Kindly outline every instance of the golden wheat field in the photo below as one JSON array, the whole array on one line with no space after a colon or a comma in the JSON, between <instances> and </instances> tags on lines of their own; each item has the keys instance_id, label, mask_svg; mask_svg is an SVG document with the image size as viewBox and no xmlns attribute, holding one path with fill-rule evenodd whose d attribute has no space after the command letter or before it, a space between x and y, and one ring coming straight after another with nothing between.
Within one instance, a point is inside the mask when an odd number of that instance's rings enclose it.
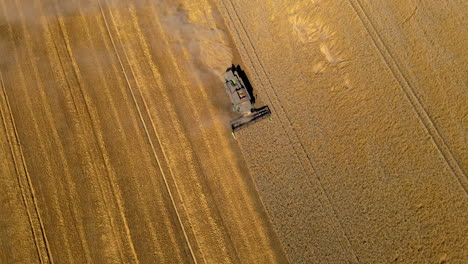
<instances>
[{"instance_id":1,"label":"golden wheat field","mask_svg":"<svg viewBox=\"0 0 468 264\"><path fill-rule=\"evenodd\" d=\"M345 0L341 1L305 0L0 0L0 263L432 263L468 263L468 34L468 4L463 0L437 1ZM223 72L233 63L241 65L248 75L260 103L271 108L272 117L237 132L233 139L228 121L236 116L230 112L230 102L224 91Z\"/></svg>"}]
</instances>

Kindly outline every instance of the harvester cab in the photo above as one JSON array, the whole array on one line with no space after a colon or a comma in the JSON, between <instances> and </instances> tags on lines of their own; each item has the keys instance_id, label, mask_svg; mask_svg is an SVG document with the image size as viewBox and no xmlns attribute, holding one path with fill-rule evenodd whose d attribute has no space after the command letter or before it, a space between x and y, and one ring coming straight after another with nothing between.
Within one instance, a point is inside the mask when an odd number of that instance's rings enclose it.
<instances>
[{"instance_id":1,"label":"harvester cab","mask_svg":"<svg viewBox=\"0 0 468 264\"><path fill-rule=\"evenodd\" d=\"M244 71L238 66L232 65L232 67L228 68L224 75L225 81L225 89L231 100L233 112L240 114L241 116L235 119L231 120L230 125L233 132L255 122L271 115L271 112L268 106L264 106L259 108L254 108L255 100L253 93L253 89Z\"/></svg>"}]
</instances>

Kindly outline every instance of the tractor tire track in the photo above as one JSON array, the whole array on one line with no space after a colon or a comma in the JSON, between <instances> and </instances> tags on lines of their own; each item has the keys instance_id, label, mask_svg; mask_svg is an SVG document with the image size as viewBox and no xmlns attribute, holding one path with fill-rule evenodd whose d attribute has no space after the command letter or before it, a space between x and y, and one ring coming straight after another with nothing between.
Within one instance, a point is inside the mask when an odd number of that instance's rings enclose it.
<instances>
[{"instance_id":1,"label":"tractor tire track","mask_svg":"<svg viewBox=\"0 0 468 264\"><path fill-rule=\"evenodd\" d=\"M112 196L114 196L117 204L117 209L122 219L124 233L126 238L131 257L125 261L137 262L139 261L135 249L128 225L128 221L124 214L122 195L117 184L116 175L111 163L108 152L105 145L103 136L98 132L102 130L96 111L92 111L90 99L84 90L84 79L72 52L71 45L67 30L63 22L59 17L59 31L65 42L67 56L70 60L73 67L72 72L80 90L78 92L81 96L83 100L81 103L82 107L85 111L85 115L89 117L91 122L92 132L99 148L100 155L103 161L104 167L106 170L106 176L109 182ZM96 49L91 37L88 23L83 15L79 16L82 20L84 25L85 34L93 50ZM96 62L99 70L98 71L104 83L103 85L105 89L107 98L111 98L110 90L100 63ZM160 246L156 240L156 231L153 226L149 226L148 230L155 245ZM150 222L147 210L142 208L143 219L147 222ZM111 99L110 104L111 112L117 116L117 113L115 105ZM160 259L164 259L164 255L159 247L156 253ZM117 120L117 125L121 132L124 130L120 120ZM126 258L123 254L120 258ZM98 26L102 26L100 22ZM103 36L106 33L102 32Z\"/></svg>"},{"instance_id":2,"label":"tractor tire track","mask_svg":"<svg viewBox=\"0 0 468 264\"><path fill-rule=\"evenodd\" d=\"M164 171L162 169L162 165L160 160L156 153L155 147L150 136L146 122L144 120L142 112L137 102L136 96L131 84L127 73L126 73L124 65L121 57L118 52L116 44L113 37L111 33L110 27L106 17L100 0L98 2L101 14L107 30L108 35L110 39L116 55L117 57L129 89L141 122L144 128L147 138L152 150L155 159L164 181L165 186L171 201L173 207L177 217L178 222L183 233L184 238L191 255L191 257L194 263L198 263L194 253L193 248L188 238L187 232L181 219L180 213L175 201L174 195L173 195L166 176ZM163 150L161 144L158 137L158 143L162 152Z\"/></svg>"},{"instance_id":3,"label":"tractor tire track","mask_svg":"<svg viewBox=\"0 0 468 264\"><path fill-rule=\"evenodd\" d=\"M181 194L180 189L175 180L173 171L169 163L167 155L161 141L160 135L150 114L150 110L141 90L140 85L137 80L134 70L130 63L130 59L124 47L120 33L117 29L114 17L110 9L108 12L111 18L109 23L104 19L106 19L101 6L101 12L107 27L109 36L112 36L109 25L111 25L117 34L117 38L131 73L132 79L135 80L135 90L139 93L131 93L134 100L134 104L138 109L140 105L136 99L139 98L143 105L144 111L138 112L145 115L149 121L148 129L147 134L148 140L152 141L152 137L149 132L152 131L157 142L163 158L164 164L168 171L170 176L169 178L175 190L176 197L174 197L174 209L178 215L185 238L193 257L196 264L197 262L196 248L198 251L200 248L197 238L190 228L186 232L182 217L179 213L180 209L176 206L179 202L182 208L181 213L188 222L188 226L192 226L191 221L187 214L187 210ZM161 163L154 148L154 155L162 173L164 171L162 161ZM196 247L192 247L191 240L189 234L195 242ZM141 123L145 122L141 114ZM204 260L203 253L200 258ZM170 188L168 180L167 188ZM165 174L161 174L167 178ZM177 203L175 198L178 198ZM123 71L123 64L121 63Z\"/></svg>"},{"instance_id":4,"label":"tractor tire track","mask_svg":"<svg viewBox=\"0 0 468 264\"><path fill-rule=\"evenodd\" d=\"M115 239L115 241L119 241L118 236L116 229L116 225L112 216L109 199L106 196L107 190L105 190L105 185L99 177L92 177L98 187L98 195L101 196L105 206L105 217L108 219L112 234ZM48 35L50 40L53 44L54 51L49 52L55 52L59 62L61 69L63 75L66 76L67 71L66 71L58 49L57 44L50 36L50 24L47 20L43 23L47 25ZM84 108L82 107L77 108L77 99L74 95L73 89L69 82L73 78L66 78L66 84L64 88L71 98L71 99L76 110ZM121 243L117 243L117 249L119 253L121 261L125 259ZM98 170L92 162L88 162L91 166L92 174L99 175ZM81 116L77 110L78 126L82 126L79 124L86 124L83 121ZM85 149L80 152L84 152L88 160L91 154L89 149ZM78 136L79 145L86 145L86 143L81 136ZM61 27L60 33L62 34L62 39L65 43L66 38ZM60 15L60 11L56 4L55 7L59 17ZM88 109L85 107L86 111ZM66 42L65 45L66 48Z\"/></svg>"},{"instance_id":5,"label":"tractor tire track","mask_svg":"<svg viewBox=\"0 0 468 264\"><path fill-rule=\"evenodd\" d=\"M36 135L41 135L40 130L37 124L37 121L33 114L34 113L31 107L30 108L31 102L30 97L26 97L27 102L26 105L30 107L28 107L28 111L32 118L33 122L33 129ZM26 80L22 69L18 69L18 74L20 79L18 87L26 87ZM43 161L45 165L47 173L51 173L52 169L50 160L46 157ZM15 60L18 65L21 63L17 55L17 49L15 43L13 43L13 47L15 56ZM60 222L64 222L64 216L62 211L59 209L58 217ZM66 237L62 233L62 242L68 246L70 243ZM41 152L44 152L45 147L40 140L39 145ZM8 27L9 35L13 35L13 31L10 24ZM69 248L67 247L67 255L71 255ZM58 200L56 199L54 204L58 204ZM62 185L60 185L60 189L64 189ZM33 186L32 181L30 186ZM51 258L52 260L52 254L50 254ZM50 248L49 246L49 251L51 251ZM44 229L45 231L45 226Z\"/></svg>"},{"instance_id":6,"label":"tractor tire track","mask_svg":"<svg viewBox=\"0 0 468 264\"><path fill-rule=\"evenodd\" d=\"M0 105L0 112L6 135L8 141L10 146L11 155L14 163L18 184L20 189L23 202L25 207L34 241L40 262L43 263L53 263L52 254L51 256L49 245L41 216L39 210L30 177L18 134L11 108L6 91L6 89L2 73L0 71L0 84L2 91ZM27 186L25 187L21 175L26 179ZM2 105L6 105L6 110L3 109ZM31 202L33 207L33 212L31 212ZM9 122L7 122L7 115L8 115ZM9 131L13 131L13 136Z\"/></svg>"},{"instance_id":7,"label":"tractor tire track","mask_svg":"<svg viewBox=\"0 0 468 264\"><path fill-rule=\"evenodd\" d=\"M347 234L338 218L336 211L331 202L329 196L323 186L320 179L315 170L311 159L306 151L295 130L290 119L286 113L277 94L265 68L261 61L253 43L237 11L235 4L230 0L229 2L238 22L233 17L229 11L229 9L224 1L220 1L226 10L226 13L234 25L238 24L246 36L246 42L241 41L242 45L245 50L246 54L251 54L254 56L248 56L248 58L256 75L259 80L266 78L268 84L264 86L262 80L261 83L263 87L267 87L270 89L264 89L268 99L272 104L274 106L278 106L280 111L276 112L282 126L285 131L292 131L286 133L288 139L303 167L305 172L308 172L308 175L315 175L314 179L318 184L319 189L325 198L325 202L324 206L328 207L335 230L340 230L340 236L341 246L348 255L347 258L349 262L360 262L350 242ZM236 34L239 40L243 39L238 29L235 25L232 32ZM243 43L248 43L251 48L251 52L249 52L249 48ZM255 66L255 61L251 58L253 57L257 60L258 67ZM296 143L299 147L299 149L295 148ZM262 78L261 73L266 77ZM273 111L277 107L272 107ZM293 135L293 139L288 135ZM284 123L281 119L285 120Z\"/></svg>"},{"instance_id":8,"label":"tractor tire track","mask_svg":"<svg viewBox=\"0 0 468 264\"><path fill-rule=\"evenodd\" d=\"M115 183L115 174L112 169L103 141L100 139L97 127L90 111L90 107L83 90L82 79L81 74L80 74L76 63L74 60L71 48L68 42L68 38L64 24L60 22L60 15L58 14L57 22L63 42L62 44L65 48L66 52L66 56L72 65L73 80L75 80L79 91L79 96L81 100L74 98L74 93L69 82L69 78L65 78L67 83L70 94L74 105L77 110L81 109L85 110L86 115L89 121L91 128L91 132L99 148L100 155L105 167L107 179L113 199L117 205L118 212L121 220L129 249L132 257L131 258L132 262L138 263L138 257L135 250L133 241L130 232L126 217L125 218L121 195L118 187ZM62 60L60 59L59 50L55 41L53 41L58 58L64 75L66 76L66 71ZM77 100L80 100L80 108L77 107ZM59 13L57 3L55 3L57 12ZM50 23L46 22L49 26L49 30L51 33ZM122 258L125 259L125 258L122 254ZM102 195L105 196L104 192Z\"/></svg>"},{"instance_id":9,"label":"tractor tire track","mask_svg":"<svg viewBox=\"0 0 468 264\"><path fill-rule=\"evenodd\" d=\"M130 262L139 262L129 228L127 219L124 213L124 207L121 192L117 183L116 174L112 166L109 154L106 148L103 137L100 132L102 130L99 119L96 112L91 108L92 104L89 95L85 92L84 87L85 83L81 72L75 59L66 27L60 17L58 20L59 27L58 31L61 35L64 41L65 56L69 59L72 65L71 75L74 76L70 78L75 80L79 90L74 92L79 94L82 100L80 102L80 109L84 110L84 115L88 117L91 128L91 133L96 140L96 143L99 148L98 152L103 164L110 187L110 192L117 204L117 210L122 220L123 231L126 242L126 248L131 257L122 253L122 249L120 255L121 261ZM93 50L96 49L95 45L92 41L92 37L89 30L89 25L82 13L80 17L83 21L85 34ZM104 81L103 87L106 92L107 97L111 98L110 90L100 63L96 62L101 79ZM149 226L149 232L155 245L159 245L155 238L157 233L153 227ZM142 212L144 221L150 222L147 211L143 207ZM110 99L110 108L112 113L117 116L115 104ZM159 259L164 259L164 255L159 246L155 253L158 255ZM120 131L124 130L120 120L116 120ZM118 247L121 248L120 242ZM103 36L106 33L102 32ZM116 233L115 229L113 232Z\"/></svg>"},{"instance_id":10,"label":"tractor tire track","mask_svg":"<svg viewBox=\"0 0 468 264\"><path fill-rule=\"evenodd\" d=\"M395 57L391 54L389 49L376 29L373 22L361 3L360 0L347 0L363 25L365 30L371 39L374 46L382 58L384 62L398 83L401 89L410 103L438 151L446 163L453 175L464 191L466 196L468 193L467 187L468 185L468 181L467 176L463 169L455 158L452 152L448 146L434 122L425 109L415 92L414 88L402 71Z\"/></svg>"},{"instance_id":11,"label":"tractor tire track","mask_svg":"<svg viewBox=\"0 0 468 264\"><path fill-rule=\"evenodd\" d=\"M76 200L76 187L72 179L71 173L68 169L68 162L65 156L64 149L56 128L53 121L52 112L48 103L47 102L44 90L44 83L40 76L37 62L32 59L34 52L31 46L27 45L26 52L28 56L32 70L34 74L29 78L37 84L39 93L39 99L42 105L45 106L44 112L45 116L45 121L51 130L53 142L57 145L59 157L63 165L64 173L66 180L69 184L63 186L62 181L58 181L60 190L65 190L66 194L63 194L68 200ZM79 211L73 206L67 206L68 213L72 220L73 228L75 228L81 243L82 249L85 254L87 260L90 261L90 254L81 221L76 212ZM19 7L19 3L15 0L16 7L19 12L22 19L21 26L21 30L28 42L32 43L30 32L28 31L24 21L24 15ZM49 175L51 175L53 170L51 163L52 161L48 160L46 168ZM27 81L23 72L23 69L20 70L21 79L24 88ZM38 123L33 116L36 133L37 135L41 135L40 130L37 124ZM45 153L46 146L40 144L42 152ZM70 243L65 237L64 242L68 244ZM15 54L17 54L16 46L14 44ZM10 24L10 34L13 34ZM62 221L64 216L60 214ZM18 56L14 57L18 60ZM32 109L30 113L34 113ZM68 255L72 255L69 251ZM28 105L31 105L30 100ZM55 201L58 205L58 201Z\"/></svg>"}]
</instances>

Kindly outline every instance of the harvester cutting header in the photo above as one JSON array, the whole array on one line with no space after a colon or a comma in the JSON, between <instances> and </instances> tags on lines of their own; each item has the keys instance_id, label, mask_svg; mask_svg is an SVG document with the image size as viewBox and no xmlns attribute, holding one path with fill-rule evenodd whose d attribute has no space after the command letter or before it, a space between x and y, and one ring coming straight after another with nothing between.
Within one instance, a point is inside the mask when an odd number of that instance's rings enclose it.
<instances>
[{"instance_id":1,"label":"harvester cutting header","mask_svg":"<svg viewBox=\"0 0 468 264\"><path fill-rule=\"evenodd\" d=\"M253 89L244 71L241 70L240 66L236 66L232 65L232 67L228 68L224 75L225 81L225 89L231 100L232 104L232 110L236 113L241 114L241 116L235 119L231 120L230 125L233 132L266 117L270 116L271 112L268 106L264 106L259 108L254 108L255 100L253 93Z\"/></svg>"}]
</instances>

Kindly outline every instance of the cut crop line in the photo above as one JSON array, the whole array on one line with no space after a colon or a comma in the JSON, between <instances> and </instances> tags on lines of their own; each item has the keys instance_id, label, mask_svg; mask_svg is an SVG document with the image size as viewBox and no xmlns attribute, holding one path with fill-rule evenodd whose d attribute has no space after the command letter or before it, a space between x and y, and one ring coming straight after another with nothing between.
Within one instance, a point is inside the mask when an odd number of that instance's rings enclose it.
<instances>
[{"instance_id":1,"label":"cut crop line","mask_svg":"<svg viewBox=\"0 0 468 264\"><path fill-rule=\"evenodd\" d=\"M163 179L166 188L168 193L182 231L187 245L191 254L194 263L198 263L191 245L189 240L179 212L176 205L175 199L170 188L167 178L162 168L162 165L156 153L155 147L150 136L150 134L146 124L144 120L142 112L136 98L135 93L133 89L128 76L125 70L123 62L119 54L113 37L112 36L108 22L106 17L100 0L96 1L98 2L103 20L116 55L125 78L134 103L138 113L141 122L143 126L154 156L157 163ZM157 140L160 145L162 153L164 153L158 135ZM176 186L176 190L178 190L175 181L174 184ZM133 69L132 72L133 75Z\"/></svg>"},{"instance_id":2,"label":"cut crop line","mask_svg":"<svg viewBox=\"0 0 468 264\"><path fill-rule=\"evenodd\" d=\"M320 190L324 195L333 215L335 221L341 230L347 245L353 256L357 262L360 262L349 240L348 236L343 227L332 204L328 194L323 186L310 158L303 144L297 135L297 133L294 128L290 119L286 113L277 94L264 66L260 59L255 47L237 11L235 6L231 0L226 2L229 2L240 24L245 35L252 50L252 54L256 59L263 73L268 81L270 93L266 89L265 92L269 100L273 105L273 100L270 98L274 98L278 103L281 115L286 119L286 126L291 130L293 135L297 140L301 149L298 151L294 146L294 142L286 132L289 141L297 156L302 163L299 152L305 155L309 166L303 166L305 171L312 171L311 175L314 175L319 185ZM260 70L255 67L254 61L249 55L248 57L260 82L262 82L259 72ZM248 49L242 41L241 36L237 28L233 26L246 52L248 53ZM221 1L227 11L226 13L229 16L233 23L236 23L232 17L224 1ZM280 122L284 129L285 127L284 122ZM306 169L305 167L310 167L310 169ZM344 245L340 243L343 248ZM280 114L277 114L279 118Z\"/></svg>"},{"instance_id":3,"label":"cut crop line","mask_svg":"<svg viewBox=\"0 0 468 264\"><path fill-rule=\"evenodd\" d=\"M23 202L26 208L26 210L31 227L32 233L34 237L34 243L36 247L39 258L42 263L48 262L53 263L49 246L42 219L41 218L38 207L32 184L21 145L15 122L7 95L3 77L3 75L0 71L0 78L3 96L11 124L14 134L14 140L11 140L8 131L5 114L2 107L0 106L1 115L5 129L7 139L10 146L11 155L12 155L18 182L22 197ZM37 237L37 232L35 229L35 225L29 207L24 187L20 178L20 174L23 174L23 171L26 177L28 192L30 194L34 209L34 213L39 223L40 233L46 252L46 256L43 256L40 244L40 238ZM20 166L16 156L16 152L12 141L15 141L19 154L19 158L22 164L22 172L20 172Z\"/></svg>"},{"instance_id":4,"label":"cut crop line","mask_svg":"<svg viewBox=\"0 0 468 264\"><path fill-rule=\"evenodd\" d=\"M375 27L372 21L359 0L348 0L348 1L362 23L365 30L372 40L373 44L394 77L397 81L401 89L410 103L424 127L428 133L437 149L447 164L453 175L461 186L467 195L467 175L454 157L452 152L446 143L440 132L417 96L414 88L403 73L401 68L378 32Z\"/></svg>"}]
</instances>

